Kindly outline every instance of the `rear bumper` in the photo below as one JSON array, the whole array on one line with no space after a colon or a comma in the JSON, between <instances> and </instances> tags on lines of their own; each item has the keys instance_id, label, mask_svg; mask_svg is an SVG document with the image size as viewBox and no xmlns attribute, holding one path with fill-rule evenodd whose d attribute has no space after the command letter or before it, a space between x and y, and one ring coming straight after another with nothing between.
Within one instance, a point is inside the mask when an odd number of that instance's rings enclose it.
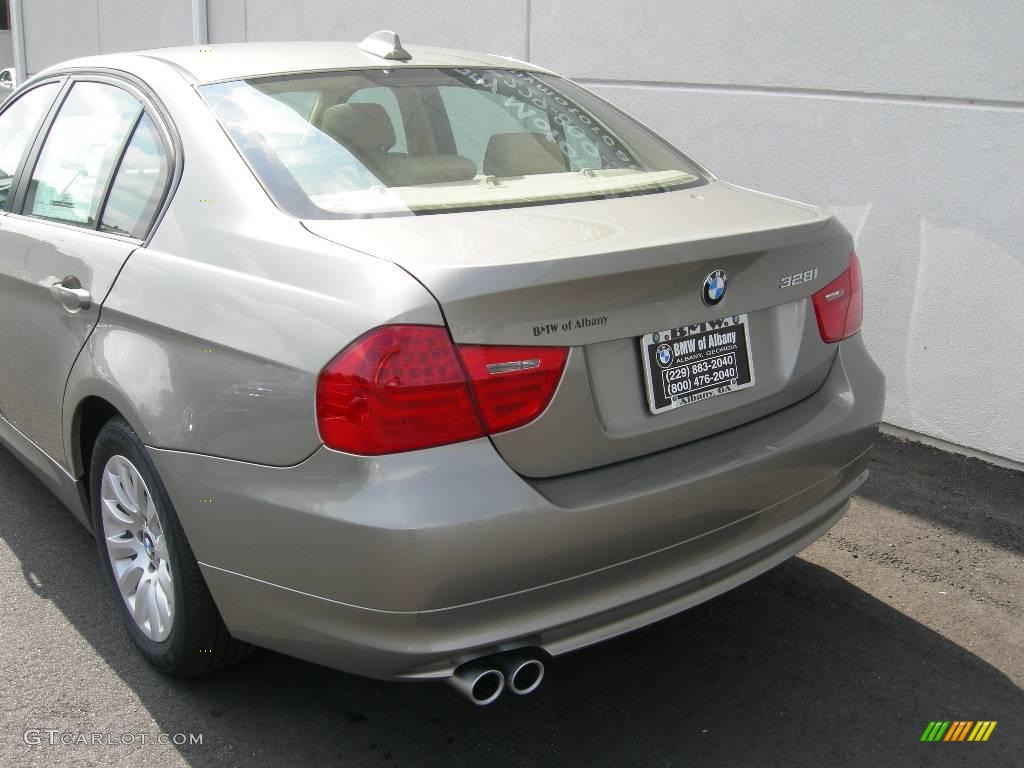
<instances>
[{"instance_id":1,"label":"rear bumper","mask_svg":"<svg viewBox=\"0 0 1024 768\"><path fill-rule=\"evenodd\" d=\"M272 468L189 454L151 449L222 615L235 636L302 658L378 678L446 677L461 660L502 648L529 645L559 654L620 634L701 602L763 572L805 547L840 518L848 498L867 477L867 463L883 404L883 378L857 337L842 343L833 369L821 391L790 408L733 430L671 450L605 468L542 481L527 481L510 470L486 440L390 457L362 458L321 450L296 467Z\"/></svg>"}]
</instances>

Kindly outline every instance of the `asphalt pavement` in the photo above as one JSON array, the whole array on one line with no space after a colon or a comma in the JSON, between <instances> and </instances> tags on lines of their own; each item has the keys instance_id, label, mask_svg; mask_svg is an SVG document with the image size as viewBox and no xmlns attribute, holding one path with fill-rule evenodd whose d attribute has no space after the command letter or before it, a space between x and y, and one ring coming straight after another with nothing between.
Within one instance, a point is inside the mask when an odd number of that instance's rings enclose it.
<instances>
[{"instance_id":1,"label":"asphalt pavement","mask_svg":"<svg viewBox=\"0 0 1024 768\"><path fill-rule=\"evenodd\" d=\"M138 657L115 617L90 536L8 452L0 448L0 766L588 766L986 766L1023 766L1024 757L1024 474L885 437L876 451L871 478L835 529L799 556L735 591L644 630L555 660L539 693L477 710L443 684L383 684L263 651L211 679L178 682L153 671ZM997 725L986 743L921 743L921 734L933 720L995 720Z\"/></svg>"}]
</instances>

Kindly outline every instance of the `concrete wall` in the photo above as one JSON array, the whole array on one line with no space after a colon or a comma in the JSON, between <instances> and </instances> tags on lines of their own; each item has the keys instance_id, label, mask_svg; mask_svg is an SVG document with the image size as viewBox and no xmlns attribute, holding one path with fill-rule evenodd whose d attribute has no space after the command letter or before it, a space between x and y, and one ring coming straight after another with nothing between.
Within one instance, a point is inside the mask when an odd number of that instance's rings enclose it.
<instances>
[{"instance_id":1,"label":"concrete wall","mask_svg":"<svg viewBox=\"0 0 1024 768\"><path fill-rule=\"evenodd\" d=\"M8 68L14 66L13 48L11 32L0 30L0 69Z\"/></svg>"},{"instance_id":2,"label":"concrete wall","mask_svg":"<svg viewBox=\"0 0 1024 768\"><path fill-rule=\"evenodd\" d=\"M1016 0L866 0L847 2L704 0L497 0L368 3L351 0L208 0L212 42L281 39L357 39L379 27L396 28L407 41L465 47L526 58L561 71L627 108L729 181L827 206L854 232L865 273L867 342L889 378L887 421L898 427L1018 462L1024 462L1024 238L1024 7ZM29 71L71 55L190 41L188 0L35 0L25 4Z\"/></svg>"}]
</instances>

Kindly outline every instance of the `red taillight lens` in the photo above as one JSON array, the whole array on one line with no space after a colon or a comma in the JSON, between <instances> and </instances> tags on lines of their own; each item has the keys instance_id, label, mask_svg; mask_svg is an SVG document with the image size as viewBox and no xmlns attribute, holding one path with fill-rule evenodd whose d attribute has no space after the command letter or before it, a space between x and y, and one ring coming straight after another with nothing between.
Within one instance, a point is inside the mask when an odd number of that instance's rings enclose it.
<instances>
[{"instance_id":1,"label":"red taillight lens","mask_svg":"<svg viewBox=\"0 0 1024 768\"><path fill-rule=\"evenodd\" d=\"M438 326L385 326L370 332L353 343L334 359L320 375L316 397L317 420L321 438L328 447L357 454L372 455L407 451L480 437L483 432L466 380L447 331Z\"/></svg>"},{"instance_id":2,"label":"red taillight lens","mask_svg":"<svg viewBox=\"0 0 1024 768\"><path fill-rule=\"evenodd\" d=\"M367 333L344 350L321 373L316 392L316 415L322 441L330 448L363 455L376 455L414 450L471 439L523 425L535 418L547 407L560 379L569 350L564 348L482 346L454 346L445 328L434 326L395 325L382 327Z\"/></svg>"},{"instance_id":3,"label":"red taillight lens","mask_svg":"<svg viewBox=\"0 0 1024 768\"><path fill-rule=\"evenodd\" d=\"M855 252L851 252L848 269L838 277L813 295L812 299L820 334L823 341L830 343L838 342L855 334L860 330L863 318L863 296L860 265Z\"/></svg>"},{"instance_id":4,"label":"red taillight lens","mask_svg":"<svg viewBox=\"0 0 1024 768\"><path fill-rule=\"evenodd\" d=\"M493 433L512 429L530 422L542 413L549 403L560 381L568 353L568 348L549 347L481 346L464 345L457 347L471 381L475 397L487 431Z\"/></svg>"}]
</instances>

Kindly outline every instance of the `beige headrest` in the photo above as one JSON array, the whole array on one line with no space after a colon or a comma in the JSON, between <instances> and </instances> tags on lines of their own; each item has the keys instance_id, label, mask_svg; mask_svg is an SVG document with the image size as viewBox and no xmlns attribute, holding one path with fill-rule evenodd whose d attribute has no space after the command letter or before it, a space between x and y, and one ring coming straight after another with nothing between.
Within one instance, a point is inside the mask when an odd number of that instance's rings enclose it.
<instances>
[{"instance_id":1,"label":"beige headrest","mask_svg":"<svg viewBox=\"0 0 1024 768\"><path fill-rule=\"evenodd\" d=\"M322 130L337 141L359 152L391 150L396 141L393 125L384 107L373 103L358 103L354 104L340 104L329 108L323 113Z\"/></svg>"},{"instance_id":2,"label":"beige headrest","mask_svg":"<svg viewBox=\"0 0 1024 768\"><path fill-rule=\"evenodd\" d=\"M483 163L483 174L502 177L562 172L568 170L566 162L557 145L550 141L542 134L517 132L513 133L494 134L488 142Z\"/></svg>"}]
</instances>

